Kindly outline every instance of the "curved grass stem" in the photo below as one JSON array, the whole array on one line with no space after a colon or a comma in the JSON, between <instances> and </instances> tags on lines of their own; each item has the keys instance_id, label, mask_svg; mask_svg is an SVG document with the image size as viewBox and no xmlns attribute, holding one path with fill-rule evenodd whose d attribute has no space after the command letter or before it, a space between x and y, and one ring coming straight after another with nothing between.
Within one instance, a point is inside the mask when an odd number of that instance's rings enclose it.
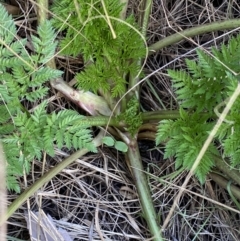
<instances>
[{"instance_id":1,"label":"curved grass stem","mask_svg":"<svg viewBox=\"0 0 240 241\"><path fill-rule=\"evenodd\" d=\"M240 27L240 21L239 19L235 19L233 20L227 20L215 22L191 28L171 35L155 43L149 47L149 55L151 55L165 47L172 45L179 42L184 39L206 33L215 31L232 29Z\"/></svg>"}]
</instances>

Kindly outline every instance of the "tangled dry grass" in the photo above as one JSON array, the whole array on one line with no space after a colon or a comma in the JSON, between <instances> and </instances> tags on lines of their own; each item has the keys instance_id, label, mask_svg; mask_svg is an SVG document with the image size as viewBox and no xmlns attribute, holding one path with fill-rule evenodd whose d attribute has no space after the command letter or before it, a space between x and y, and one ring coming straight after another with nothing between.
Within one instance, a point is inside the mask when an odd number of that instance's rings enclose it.
<instances>
[{"instance_id":1,"label":"tangled dry grass","mask_svg":"<svg viewBox=\"0 0 240 241\"><path fill-rule=\"evenodd\" d=\"M37 211L41 209L55 220L56 225L68 231L73 240L110 240L114 241L127 240L148 240L149 234L141 210L134 182L123 155L110 148L99 148L98 154L90 154L75 162L43 187L20 209L8 221L8 235L23 240L29 240L29 234L24 214L28 210ZM178 241L188 241L192 240L207 241L235 241L240 240L240 234L239 230L240 220L239 212L227 209L227 206L237 210L236 205L227 192L216 184L209 178L202 187L196 179L192 178L164 234L167 240ZM158 72L142 85L141 100L143 110L177 109L177 103L166 73L166 68L185 68L184 57L195 58L194 48L203 48L207 50L212 46L225 42L233 35L237 34L238 30L232 31L222 31L206 34L182 41L159 52L149 58L145 67L145 72L150 73L159 68ZM237 0L228 1L224 0L200 0L196 1L186 0L154 0L148 30L148 41L149 45L176 32L201 24L238 17L240 13L240 6ZM184 180L186 173L173 175L176 172L174 168L174 160L163 160L163 147L155 147L153 141L139 140L140 149L148 176L155 206L161 216L161 223L165 219L178 192ZM19 36L28 36L35 28L36 10L30 1L15 0L10 2L20 8L21 14L16 20L19 30ZM22 189L28 187L44 173L70 154L62 150L56 150L57 156L51 160L48 156L41 162L35 161L30 175L21 181ZM58 56L57 61L60 68L65 70L65 80L70 82L75 73L83 68L82 58L68 59ZM65 108L78 108L53 91L49 97L54 97L51 105L53 110ZM139 6L139 1L131 1L130 8L136 12ZM8 198L9 202L16 198L16 194L9 193Z\"/></svg>"}]
</instances>

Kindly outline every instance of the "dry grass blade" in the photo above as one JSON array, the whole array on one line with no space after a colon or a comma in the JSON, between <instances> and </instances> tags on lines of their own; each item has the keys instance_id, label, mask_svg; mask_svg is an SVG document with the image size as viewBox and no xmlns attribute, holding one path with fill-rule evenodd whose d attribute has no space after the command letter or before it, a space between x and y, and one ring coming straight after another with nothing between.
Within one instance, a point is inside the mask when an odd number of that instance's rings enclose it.
<instances>
[{"instance_id":1,"label":"dry grass blade","mask_svg":"<svg viewBox=\"0 0 240 241\"><path fill-rule=\"evenodd\" d=\"M48 215L46 215L41 209L40 212L34 212L30 211L27 213L25 213L25 220L26 218L28 228L31 235L31 241L72 241L71 237L69 235L66 231L61 229L57 229L54 223L52 218Z\"/></svg>"}]
</instances>

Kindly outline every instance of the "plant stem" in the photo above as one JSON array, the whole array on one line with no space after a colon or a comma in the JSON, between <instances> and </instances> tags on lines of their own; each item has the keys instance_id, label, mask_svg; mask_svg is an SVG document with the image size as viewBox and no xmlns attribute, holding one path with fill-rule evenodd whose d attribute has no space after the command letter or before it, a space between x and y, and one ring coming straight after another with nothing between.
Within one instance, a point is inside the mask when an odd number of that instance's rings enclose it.
<instances>
[{"instance_id":1,"label":"plant stem","mask_svg":"<svg viewBox=\"0 0 240 241\"><path fill-rule=\"evenodd\" d=\"M151 13L152 0L145 0L141 2L140 7L140 11L139 24L141 27L141 32L145 39L146 37L146 36L148 25L149 17ZM132 87L136 86L135 87L134 91L129 92L131 97L131 92L135 92L136 97L140 100L140 96L139 92L140 86L138 85L139 77L136 78L135 76L129 76L129 84L128 88L129 90L133 88ZM141 69L142 63L142 59L138 59L140 60L137 60L137 64L138 64L140 68L138 69Z\"/></svg>"},{"instance_id":2,"label":"plant stem","mask_svg":"<svg viewBox=\"0 0 240 241\"><path fill-rule=\"evenodd\" d=\"M109 126L118 127L116 128L126 127L126 125L124 121L119 121L118 118L112 117L113 118L109 119L111 117L99 116L85 116L87 117L83 117L79 122L78 120L79 126L85 125L83 126L95 126L97 127L102 126L106 126L108 124Z\"/></svg>"},{"instance_id":3,"label":"plant stem","mask_svg":"<svg viewBox=\"0 0 240 241\"><path fill-rule=\"evenodd\" d=\"M132 138L130 141L128 150L127 155L129 159L133 174L138 193L142 208L143 213L151 233L153 236L153 240L156 241L163 241L160 230L160 226L157 222L157 216L155 211L153 202L151 196L150 189L144 172L138 146L136 139Z\"/></svg>"},{"instance_id":4,"label":"plant stem","mask_svg":"<svg viewBox=\"0 0 240 241\"><path fill-rule=\"evenodd\" d=\"M142 115L143 120L146 124L149 121L158 121L166 119L176 119L180 117L179 110L158 110L160 111L143 112Z\"/></svg>"},{"instance_id":5,"label":"plant stem","mask_svg":"<svg viewBox=\"0 0 240 241\"><path fill-rule=\"evenodd\" d=\"M126 17L126 14L128 6L128 0L121 0L119 1L123 4L125 4L120 14L120 17L123 21Z\"/></svg>"},{"instance_id":6,"label":"plant stem","mask_svg":"<svg viewBox=\"0 0 240 241\"><path fill-rule=\"evenodd\" d=\"M59 91L66 96L66 97L93 116L101 114L102 115L106 116L110 116L111 115L111 111L107 103L103 97L96 95L89 91L77 90L74 89L67 84L62 78L57 78L59 79L51 80L50 82L51 86ZM52 64L49 60L48 65L49 67L53 68Z\"/></svg>"},{"instance_id":7,"label":"plant stem","mask_svg":"<svg viewBox=\"0 0 240 241\"><path fill-rule=\"evenodd\" d=\"M11 203L9 207L8 206L6 221L27 199L31 196L40 188L47 182L48 182L65 168L72 163L82 156L89 152L87 149L83 149L77 151L63 161L59 163L53 168L48 172L46 173L21 194L18 198ZM102 139L104 135L104 131L101 131L98 135L98 136L94 138L93 142L96 147L101 145L102 143Z\"/></svg>"},{"instance_id":8,"label":"plant stem","mask_svg":"<svg viewBox=\"0 0 240 241\"><path fill-rule=\"evenodd\" d=\"M210 174L209 172L209 177L214 181L220 186L226 190L227 190L227 188L229 181L227 180L223 177L222 176L212 172ZM233 195L240 200L240 189L234 185L232 183L230 186L230 189Z\"/></svg>"},{"instance_id":9,"label":"plant stem","mask_svg":"<svg viewBox=\"0 0 240 241\"><path fill-rule=\"evenodd\" d=\"M148 132L139 133L138 136L138 140L144 140L142 139L154 141L155 143L156 137L156 132L152 132L148 131Z\"/></svg>"},{"instance_id":10,"label":"plant stem","mask_svg":"<svg viewBox=\"0 0 240 241\"><path fill-rule=\"evenodd\" d=\"M160 50L165 47L172 45L179 42L184 39L202 34L215 31L232 29L240 27L240 19L235 19L231 20L228 20L220 21L202 25L201 26L193 27L189 29L175 33L155 43L149 47L149 55L153 55L156 51Z\"/></svg>"},{"instance_id":11,"label":"plant stem","mask_svg":"<svg viewBox=\"0 0 240 241\"><path fill-rule=\"evenodd\" d=\"M48 19L48 11L47 13L48 7L48 0L37 0L38 5L37 8L37 14L38 22L39 26L41 24Z\"/></svg>"},{"instance_id":12,"label":"plant stem","mask_svg":"<svg viewBox=\"0 0 240 241\"><path fill-rule=\"evenodd\" d=\"M232 180L236 182L239 186L240 184L240 175L239 171L234 171L236 170L230 169L230 164L228 165L224 160L223 162L222 158L216 156L214 159L217 169L219 169L221 171L226 175Z\"/></svg>"},{"instance_id":13,"label":"plant stem","mask_svg":"<svg viewBox=\"0 0 240 241\"><path fill-rule=\"evenodd\" d=\"M144 0L146 1L142 1L142 9L141 7L142 14L140 13L141 18L140 20L141 22L140 21L141 28L142 26L141 32L145 38L146 36L148 27L149 17L151 13L152 5L152 0Z\"/></svg>"},{"instance_id":14,"label":"plant stem","mask_svg":"<svg viewBox=\"0 0 240 241\"><path fill-rule=\"evenodd\" d=\"M140 128L140 130L144 130L144 129L156 131L156 125L151 123L150 125L149 122L158 122L164 119L176 119L180 117L179 112L178 110L171 111L165 110L161 111L157 111L142 113L143 120L143 124ZM126 127L126 123L122 120L121 122L117 117L112 117L109 119L111 117L106 116L87 116L83 118L80 121L79 125L100 126L105 126L108 124L109 126L118 127L116 128Z\"/></svg>"}]
</instances>

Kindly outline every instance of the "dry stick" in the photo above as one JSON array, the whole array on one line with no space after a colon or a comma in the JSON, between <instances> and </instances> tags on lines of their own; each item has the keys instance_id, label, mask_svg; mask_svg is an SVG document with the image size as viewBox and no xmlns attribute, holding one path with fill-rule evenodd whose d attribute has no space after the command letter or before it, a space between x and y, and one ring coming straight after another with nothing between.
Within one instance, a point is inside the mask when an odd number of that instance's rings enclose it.
<instances>
[{"instance_id":1,"label":"dry stick","mask_svg":"<svg viewBox=\"0 0 240 241\"><path fill-rule=\"evenodd\" d=\"M99 235L99 236L101 240L102 241L104 241L103 234L102 234L100 225L99 220L98 213L99 215L99 202L97 202L97 204L95 212L95 220L96 230Z\"/></svg>"},{"instance_id":2,"label":"dry stick","mask_svg":"<svg viewBox=\"0 0 240 241\"><path fill-rule=\"evenodd\" d=\"M165 230L172 216L175 209L178 204L179 200L183 193L191 177L195 171L199 164L201 160L212 141L217 132L227 115L234 103L237 98L240 94L240 85L238 82L238 85L234 92L227 103L226 106L223 111L214 127L208 137L204 144L193 165L182 186L177 196L174 200L174 202L167 217L166 218L162 227L162 230Z\"/></svg>"}]
</instances>

